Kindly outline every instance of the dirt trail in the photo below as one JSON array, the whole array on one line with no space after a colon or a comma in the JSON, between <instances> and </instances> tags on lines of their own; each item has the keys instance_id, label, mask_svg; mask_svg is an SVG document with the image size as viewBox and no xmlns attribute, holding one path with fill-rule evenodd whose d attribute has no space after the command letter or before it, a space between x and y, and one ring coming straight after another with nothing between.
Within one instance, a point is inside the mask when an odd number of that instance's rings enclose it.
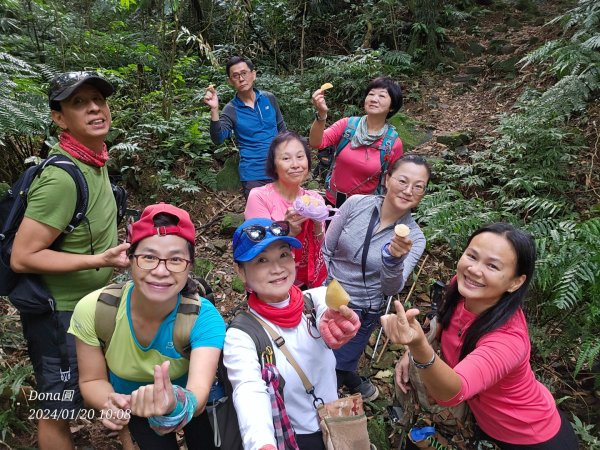
<instances>
[{"instance_id":1,"label":"dirt trail","mask_svg":"<svg viewBox=\"0 0 600 450\"><path fill-rule=\"evenodd\" d=\"M418 101L407 101L404 111L410 116L419 120L432 130L434 136L456 132L469 132L473 137L469 149L475 149L484 144L480 138L492 135L501 114L511 112L515 102L532 79L530 69L521 70L522 64L517 63L522 57L548 40L555 39L560 33L559 26L543 26L561 11L557 5L544 2L540 7L539 15L534 16L515 10L495 11L479 19L474 19L475 25L467 28L471 33L448 31L449 50L444 53L450 63L442 69L425 75L406 87L408 98L419 97ZM432 139L415 150L428 154L437 154L445 148Z\"/></svg>"}]
</instances>

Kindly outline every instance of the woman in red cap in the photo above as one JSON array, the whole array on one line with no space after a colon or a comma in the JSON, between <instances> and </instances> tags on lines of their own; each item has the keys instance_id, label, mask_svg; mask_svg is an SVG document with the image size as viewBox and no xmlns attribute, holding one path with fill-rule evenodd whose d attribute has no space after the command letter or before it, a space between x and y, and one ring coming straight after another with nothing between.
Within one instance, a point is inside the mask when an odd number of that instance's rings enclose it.
<instances>
[{"instance_id":1,"label":"woman in red cap","mask_svg":"<svg viewBox=\"0 0 600 450\"><path fill-rule=\"evenodd\" d=\"M78 302L68 331L76 336L80 389L86 404L99 411L101 421L108 429L117 430L128 425L131 435L141 449L179 449L174 432L183 428L188 449L214 449L211 430L205 407L223 345L225 332L224 321L211 303L198 295L188 277L194 260L195 228L187 212L168 204L161 203L145 208L139 221L133 223L128 231L131 245L128 252L131 263L131 280L121 287L110 287L114 302L112 306L115 315L111 325L114 331L107 336L101 319L106 319L106 295L109 288L91 293ZM186 345L190 352L183 351L176 334L191 315L193 322Z\"/></svg>"}]
</instances>

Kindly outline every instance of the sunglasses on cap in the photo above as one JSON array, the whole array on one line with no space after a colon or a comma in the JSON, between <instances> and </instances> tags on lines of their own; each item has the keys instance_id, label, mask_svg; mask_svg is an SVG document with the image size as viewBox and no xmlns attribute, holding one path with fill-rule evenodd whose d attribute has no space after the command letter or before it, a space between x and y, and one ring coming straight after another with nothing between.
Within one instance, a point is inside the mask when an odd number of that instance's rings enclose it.
<instances>
[{"instance_id":1,"label":"sunglasses on cap","mask_svg":"<svg viewBox=\"0 0 600 450\"><path fill-rule=\"evenodd\" d=\"M270 225L266 227L261 225L251 225L240 230L247 236L250 241L255 242L259 242L263 240L267 235L268 230L274 236L278 237L283 236L288 236L290 231L290 226L289 222L285 221L275 221Z\"/></svg>"}]
</instances>

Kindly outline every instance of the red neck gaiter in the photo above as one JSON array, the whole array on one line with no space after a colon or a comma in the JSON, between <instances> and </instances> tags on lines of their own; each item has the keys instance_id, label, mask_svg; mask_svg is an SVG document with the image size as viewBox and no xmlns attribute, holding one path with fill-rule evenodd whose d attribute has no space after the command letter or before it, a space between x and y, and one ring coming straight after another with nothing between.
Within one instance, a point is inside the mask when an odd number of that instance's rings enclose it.
<instances>
[{"instance_id":1,"label":"red neck gaiter","mask_svg":"<svg viewBox=\"0 0 600 450\"><path fill-rule=\"evenodd\" d=\"M271 305L260 300L254 292L250 293L248 300L248 305L260 315L271 322L283 328L294 328L301 322L304 306L303 295L301 290L297 286L292 286L290 290L290 301L287 307L282 308L278 308Z\"/></svg>"},{"instance_id":2,"label":"red neck gaiter","mask_svg":"<svg viewBox=\"0 0 600 450\"><path fill-rule=\"evenodd\" d=\"M97 167L103 167L106 163L108 159L108 153L106 144L103 144L103 151L99 154L86 147L78 141L69 133L65 131L60 134L59 139L61 148L75 158L89 165Z\"/></svg>"}]
</instances>

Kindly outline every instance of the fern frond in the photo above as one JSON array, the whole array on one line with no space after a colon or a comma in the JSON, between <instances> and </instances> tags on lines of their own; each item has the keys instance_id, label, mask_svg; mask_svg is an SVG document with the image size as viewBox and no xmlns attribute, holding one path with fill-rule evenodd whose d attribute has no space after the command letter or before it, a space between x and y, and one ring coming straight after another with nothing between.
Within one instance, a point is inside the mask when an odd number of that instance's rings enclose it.
<instances>
[{"instance_id":1,"label":"fern frond","mask_svg":"<svg viewBox=\"0 0 600 450\"><path fill-rule=\"evenodd\" d=\"M596 35L591 37L584 42L582 44L583 47L588 48L594 50L600 48L600 34L596 34Z\"/></svg>"},{"instance_id":2,"label":"fern frond","mask_svg":"<svg viewBox=\"0 0 600 450\"><path fill-rule=\"evenodd\" d=\"M585 363L591 368L600 355L600 338L595 339L597 340L584 342L581 346L579 355L577 359L575 368L574 372L574 376L577 376Z\"/></svg>"},{"instance_id":3,"label":"fern frond","mask_svg":"<svg viewBox=\"0 0 600 450\"><path fill-rule=\"evenodd\" d=\"M560 47L564 45L564 41L558 40L554 40L556 41L551 41L532 51L522 58L517 64L523 64L522 69L533 63L543 62L549 59L553 56L555 50Z\"/></svg>"},{"instance_id":4,"label":"fern frond","mask_svg":"<svg viewBox=\"0 0 600 450\"><path fill-rule=\"evenodd\" d=\"M554 217L565 211L565 202L557 200L535 196L530 196L530 197L508 200L504 203L503 207L508 211L530 215L539 215L548 217Z\"/></svg>"}]
</instances>

